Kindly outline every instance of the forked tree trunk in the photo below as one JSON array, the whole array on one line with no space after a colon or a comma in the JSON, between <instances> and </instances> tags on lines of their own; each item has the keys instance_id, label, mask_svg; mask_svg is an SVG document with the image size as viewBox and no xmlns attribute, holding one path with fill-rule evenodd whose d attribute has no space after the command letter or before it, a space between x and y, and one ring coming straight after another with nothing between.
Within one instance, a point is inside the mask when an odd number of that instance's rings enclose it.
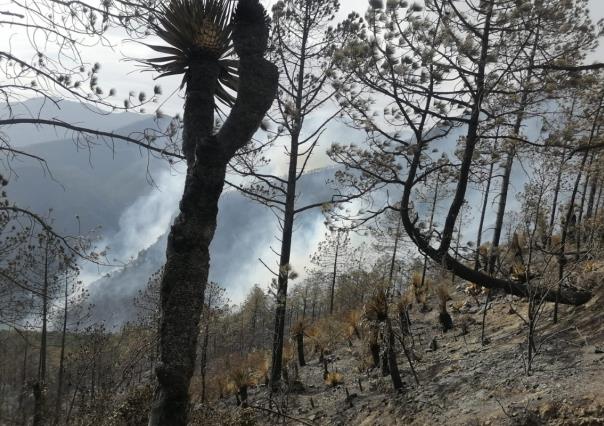
<instances>
[{"instance_id":1,"label":"forked tree trunk","mask_svg":"<svg viewBox=\"0 0 604 426\"><path fill-rule=\"evenodd\" d=\"M218 70L217 64L206 62L193 66L188 84L184 118L183 149L187 158L188 168L183 195L180 204L180 211L170 231L167 246L167 259L164 269L161 286L160 364L155 368L159 383L149 425L186 425L188 405L188 390L195 363L198 328L209 271L209 246L215 233L219 198L222 192L226 173L226 161L215 136L208 135L213 125L214 94Z\"/></svg>"},{"instance_id":2,"label":"forked tree trunk","mask_svg":"<svg viewBox=\"0 0 604 426\"><path fill-rule=\"evenodd\" d=\"M170 231L167 247L167 258L161 283L160 361L155 369L158 381L149 421L149 426L184 426L187 422L189 384L194 371L199 323L209 271L210 261L209 246L215 233L219 198L223 188L227 165L237 150L249 142L274 99L277 87L278 73L275 66L263 58L262 41L253 37L264 32L254 24L241 19L242 26L236 25L234 32L240 32L235 48L240 57L239 68L240 76L237 100L218 134L211 134L214 122L214 98L219 70L217 61L197 59L190 63L184 119L183 146L188 168L184 191L180 204L180 211ZM255 7L250 1L246 7ZM257 25L266 25L264 20Z\"/></svg>"}]
</instances>

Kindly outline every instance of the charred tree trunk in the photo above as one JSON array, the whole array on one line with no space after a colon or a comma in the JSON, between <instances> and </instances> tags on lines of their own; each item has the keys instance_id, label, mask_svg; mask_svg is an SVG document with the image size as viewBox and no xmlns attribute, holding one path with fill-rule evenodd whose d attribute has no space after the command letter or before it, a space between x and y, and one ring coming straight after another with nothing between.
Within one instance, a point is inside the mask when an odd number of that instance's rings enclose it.
<instances>
[{"instance_id":1,"label":"charred tree trunk","mask_svg":"<svg viewBox=\"0 0 604 426\"><path fill-rule=\"evenodd\" d=\"M571 196L567 213L562 228L559 252L558 257L558 279L557 290L555 293L555 301L553 319L554 323L557 323L558 317L559 303L562 303L562 283L564 279L564 274L565 266L567 261L565 253L566 240L568 236L570 223L573 213L576 196L581 178L590 153L587 149L583 156L578 173L576 178ZM597 109L594 114L594 119L587 144L589 146L593 141L599 128L598 123L604 99L604 91L600 97L600 102Z\"/></svg>"},{"instance_id":2,"label":"charred tree trunk","mask_svg":"<svg viewBox=\"0 0 604 426\"><path fill-rule=\"evenodd\" d=\"M483 203L480 217L479 226L477 234L476 245L476 250L474 268L475 270L479 270L481 266L480 263L480 247L482 243L482 236L487 207L488 206L489 194L492 178L494 166L494 161L491 161L489 168L489 172L487 180L487 184L485 190L483 198ZM497 143L498 138L496 138L494 143ZM488 265L484 265L485 267Z\"/></svg>"},{"instance_id":3,"label":"charred tree trunk","mask_svg":"<svg viewBox=\"0 0 604 426\"><path fill-rule=\"evenodd\" d=\"M435 190L432 202L431 208L431 212L428 227L429 232L431 232L434 220L435 211L438 199L438 192L440 180L440 171L437 175L436 180ZM420 287L424 289L425 282L425 278L427 270L428 262L428 255L424 252L424 258L422 270L421 281ZM422 310L424 307L422 305Z\"/></svg>"},{"instance_id":4,"label":"charred tree trunk","mask_svg":"<svg viewBox=\"0 0 604 426\"><path fill-rule=\"evenodd\" d=\"M470 170L476 145L478 141L478 127L483 97L485 93L484 79L488 52L488 44L493 6L493 1L485 3L486 12L485 23L481 43L481 54L476 73L476 86L473 104L472 112L468 121L468 127L455 195L452 201L444 224L441 243L438 248L432 247L429 242L415 226L415 222L410 216L411 209L410 204L412 191L426 143L424 139L423 128L420 128L414 133L419 143L411 160L401 202L401 216L404 229L418 248L443 267L454 272L461 278L488 288L501 289L507 293L525 297L529 295L525 284L493 277L470 268L460 262L455 261L448 252L452 239L453 229L466 194ZM546 289L535 289L539 297L543 297L547 301L554 301L557 297L560 303L579 305L588 301L592 296L591 292L571 289L561 290L557 295L553 295Z\"/></svg>"},{"instance_id":5,"label":"charred tree trunk","mask_svg":"<svg viewBox=\"0 0 604 426\"><path fill-rule=\"evenodd\" d=\"M594 209L594 204L597 192L598 186L599 177L599 173L596 171L591 179L591 183L589 197L585 217L586 220L592 218Z\"/></svg>"},{"instance_id":6,"label":"charred tree trunk","mask_svg":"<svg viewBox=\"0 0 604 426\"><path fill-rule=\"evenodd\" d=\"M272 390L276 390L280 381L283 367L282 363L288 283L289 270L295 213L296 190L298 175L298 161L300 138L303 120L299 113L294 119L291 133L289 159L288 179L287 179L280 257L279 263L280 267L279 271L272 352L270 384ZM309 29L306 20L301 37L301 55L296 84L295 107L297 112L302 110L306 58L305 53L309 35Z\"/></svg>"},{"instance_id":7,"label":"charred tree trunk","mask_svg":"<svg viewBox=\"0 0 604 426\"><path fill-rule=\"evenodd\" d=\"M548 234L548 246L551 246L551 237L552 237L555 224L556 213L558 200L559 195L561 186L563 172L565 160L565 150L562 153L562 165L558 169L555 188L554 189L550 218Z\"/></svg>"},{"instance_id":8,"label":"charred tree trunk","mask_svg":"<svg viewBox=\"0 0 604 426\"><path fill-rule=\"evenodd\" d=\"M576 243L576 253L575 260L579 261L580 257L582 238L583 240L583 232L582 232L584 228L583 224L585 203L586 203L588 187L590 181L593 177L592 170L591 170L595 154L591 153L589 163L587 167L587 171L585 175L583 187L581 193L581 199L579 207L575 241Z\"/></svg>"},{"instance_id":9,"label":"charred tree trunk","mask_svg":"<svg viewBox=\"0 0 604 426\"><path fill-rule=\"evenodd\" d=\"M205 322L204 327L204 337L202 342L201 353L200 365L201 387L201 402L204 403L206 402L206 380L207 358L209 338L211 307L212 299L210 296L208 300Z\"/></svg>"},{"instance_id":10,"label":"charred tree trunk","mask_svg":"<svg viewBox=\"0 0 604 426\"><path fill-rule=\"evenodd\" d=\"M68 311L68 277L66 272L65 280L64 299L64 306L62 330L60 355L59 362L59 367L57 383L56 400L55 405L54 422L55 426L59 424L63 391L64 369L65 351L66 335Z\"/></svg>"},{"instance_id":11,"label":"charred tree trunk","mask_svg":"<svg viewBox=\"0 0 604 426\"><path fill-rule=\"evenodd\" d=\"M217 61L197 58L191 61L188 73L184 120L183 147L188 167L184 191L180 204L180 211L170 231L166 253L167 257L161 284L160 360L156 368L158 382L149 421L149 426L186 426L189 402L188 390L195 363L198 329L210 264L209 246L215 233L219 198L223 188L227 164L238 149L247 144L260 125L262 119L275 98L278 81L278 72L275 66L263 58L267 43L263 38L267 33L263 7L253 2L240 2L235 16L236 20L233 35L236 51L239 56L239 84L237 100L218 134L212 134L214 122L214 96L216 92L219 69ZM248 16L238 16L239 10L244 3ZM262 17L261 21L248 21L258 16Z\"/></svg>"},{"instance_id":12,"label":"charred tree trunk","mask_svg":"<svg viewBox=\"0 0 604 426\"><path fill-rule=\"evenodd\" d=\"M395 342L394 333L391 322L390 318L386 318L386 326L388 345L387 351L388 357L389 370L394 390L396 391L400 391L403 389L403 385L397 363L397 358L395 348Z\"/></svg>"},{"instance_id":13,"label":"charred tree trunk","mask_svg":"<svg viewBox=\"0 0 604 426\"><path fill-rule=\"evenodd\" d=\"M32 383L32 388L34 400L34 412L32 426L42 426L44 419L44 393L43 384L39 380Z\"/></svg>"},{"instance_id":14,"label":"charred tree trunk","mask_svg":"<svg viewBox=\"0 0 604 426\"><path fill-rule=\"evenodd\" d=\"M42 327L40 341L39 357L38 376L38 381L43 389L46 379L46 371L47 339L48 304L49 280L50 280L49 273L49 246L50 242L49 240L50 236L48 234L46 237L44 257L44 270L42 296Z\"/></svg>"},{"instance_id":15,"label":"charred tree trunk","mask_svg":"<svg viewBox=\"0 0 604 426\"><path fill-rule=\"evenodd\" d=\"M336 280L337 278L337 266L340 244L340 233L338 230L336 245L333 268L331 285L330 290L330 298L329 315L333 315L334 300Z\"/></svg>"},{"instance_id":16,"label":"charred tree trunk","mask_svg":"<svg viewBox=\"0 0 604 426\"><path fill-rule=\"evenodd\" d=\"M489 259L488 272L491 276L495 271L495 266L498 256L498 251L506 208L508 193L514 161L516 154L516 144L513 142L508 152L505 165L497 214L492 243L492 252ZM528 104L530 91L530 84L532 79L534 62L540 39L540 26L541 18L537 18L536 27L537 29L528 61L528 72L522 88L522 94L511 135L516 138L519 134L525 116L525 112Z\"/></svg>"},{"instance_id":17,"label":"charred tree trunk","mask_svg":"<svg viewBox=\"0 0 604 426\"><path fill-rule=\"evenodd\" d=\"M299 332L296 336L298 360L300 367L302 367L306 365L304 353L304 334Z\"/></svg>"}]
</instances>

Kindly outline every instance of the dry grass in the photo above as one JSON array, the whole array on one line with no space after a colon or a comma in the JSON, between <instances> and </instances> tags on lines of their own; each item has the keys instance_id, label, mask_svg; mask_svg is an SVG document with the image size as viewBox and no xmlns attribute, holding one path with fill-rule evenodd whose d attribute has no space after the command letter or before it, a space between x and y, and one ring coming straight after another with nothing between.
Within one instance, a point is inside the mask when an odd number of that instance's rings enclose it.
<instances>
[{"instance_id":1,"label":"dry grass","mask_svg":"<svg viewBox=\"0 0 604 426\"><path fill-rule=\"evenodd\" d=\"M446 312L446 303L450 300L452 300L448 284L446 282L442 282L435 287L435 294L438 299L439 303L440 311L442 312Z\"/></svg>"},{"instance_id":2,"label":"dry grass","mask_svg":"<svg viewBox=\"0 0 604 426\"><path fill-rule=\"evenodd\" d=\"M411 286L416 302L424 307L426 305L428 297L430 290L433 285L432 281L428 277L424 277L423 282L422 281L422 274L419 272L413 272L411 279Z\"/></svg>"},{"instance_id":3,"label":"dry grass","mask_svg":"<svg viewBox=\"0 0 604 426\"><path fill-rule=\"evenodd\" d=\"M264 351L256 351L249 354L247 358L247 362L249 367L252 372L252 378L255 384L264 383L268 382L268 373L270 369L270 356L268 352Z\"/></svg>"},{"instance_id":4,"label":"dry grass","mask_svg":"<svg viewBox=\"0 0 604 426\"><path fill-rule=\"evenodd\" d=\"M345 331L346 337L348 340L354 336L360 339L361 338L360 323L362 319L362 313L360 309L355 309L347 312L343 315L343 323Z\"/></svg>"},{"instance_id":5,"label":"dry grass","mask_svg":"<svg viewBox=\"0 0 604 426\"><path fill-rule=\"evenodd\" d=\"M340 373L338 372L328 372L326 378L325 377L325 382L328 386L333 387L344 383L343 378L344 380L344 376Z\"/></svg>"},{"instance_id":6,"label":"dry grass","mask_svg":"<svg viewBox=\"0 0 604 426\"><path fill-rule=\"evenodd\" d=\"M310 323L305 319L304 319L294 322L290 329L290 334L293 336L303 335L307 333L306 332L310 327Z\"/></svg>"},{"instance_id":7,"label":"dry grass","mask_svg":"<svg viewBox=\"0 0 604 426\"><path fill-rule=\"evenodd\" d=\"M344 336L342 323L333 317L327 317L315 322L306 332L315 353L325 353L326 351L330 351L338 344L343 341Z\"/></svg>"},{"instance_id":8,"label":"dry grass","mask_svg":"<svg viewBox=\"0 0 604 426\"><path fill-rule=\"evenodd\" d=\"M381 288L379 288L368 301L365 306L365 311L364 316L370 321L374 321L381 322L387 320L388 310L388 304L387 297L385 291Z\"/></svg>"},{"instance_id":9,"label":"dry grass","mask_svg":"<svg viewBox=\"0 0 604 426\"><path fill-rule=\"evenodd\" d=\"M414 296L412 290L408 288L400 297L397 303L397 311L400 313L404 313L408 311L412 305L414 300Z\"/></svg>"},{"instance_id":10,"label":"dry grass","mask_svg":"<svg viewBox=\"0 0 604 426\"><path fill-rule=\"evenodd\" d=\"M294 360L295 352L294 347L295 346L288 342L283 344L283 350L282 355L283 363L286 365L292 361Z\"/></svg>"}]
</instances>

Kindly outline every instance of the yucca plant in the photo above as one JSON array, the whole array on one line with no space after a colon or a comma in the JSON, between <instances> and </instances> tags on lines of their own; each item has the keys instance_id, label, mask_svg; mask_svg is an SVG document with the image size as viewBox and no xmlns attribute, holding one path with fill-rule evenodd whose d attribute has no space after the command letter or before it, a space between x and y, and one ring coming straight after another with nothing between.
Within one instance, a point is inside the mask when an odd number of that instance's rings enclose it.
<instances>
[{"instance_id":1,"label":"yucca plant","mask_svg":"<svg viewBox=\"0 0 604 426\"><path fill-rule=\"evenodd\" d=\"M155 45L147 44L147 46L165 56L152 58L142 61L159 74L157 78L173 75L183 75L181 89L190 81L191 73L191 63L200 60L216 61L219 66L218 83L215 95L216 99L225 105L231 107L234 103L239 81L238 72L239 62L236 58L232 38L233 23L231 19L235 3L231 0L172 0L168 3L160 6L156 18L151 25L151 29L166 45Z\"/></svg>"},{"instance_id":2,"label":"yucca plant","mask_svg":"<svg viewBox=\"0 0 604 426\"><path fill-rule=\"evenodd\" d=\"M344 378L342 374L338 372L328 372L325 378L325 382L328 386L333 387L337 386L338 385L343 384L344 380Z\"/></svg>"},{"instance_id":3,"label":"yucca plant","mask_svg":"<svg viewBox=\"0 0 604 426\"><path fill-rule=\"evenodd\" d=\"M240 0L235 4L228 0L174 0L160 8L151 30L166 44L150 46L164 55L143 61L161 76L183 74L182 87L187 88L183 119L182 149L187 165L185 186L179 205L180 211L170 230L166 252L166 262L161 282L160 358L156 369L157 385L149 422L150 426L184 426L188 423L189 401L188 391L195 365L198 328L210 266L209 247L213 239L217 224L218 202L224 186L227 166L237 151L247 144L257 130L276 96L279 77L277 67L264 58L268 45L269 21L265 10L258 0ZM232 107L219 130L215 128L217 101Z\"/></svg>"},{"instance_id":4,"label":"yucca plant","mask_svg":"<svg viewBox=\"0 0 604 426\"><path fill-rule=\"evenodd\" d=\"M396 305L400 323L401 331L405 334L411 334L411 322L409 312L412 306L414 300L414 296L411 290L407 289L400 297Z\"/></svg>"},{"instance_id":5,"label":"yucca plant","mask_svg":"<svg viewBox=\"0 0 604 426\"><path fill-rule=\"evenodd\" d=\"M348 339L351 339L353 335L360 339L361 339L361 335L359 325L362 319L362 315L361 311L357 309L353 309L345 313L343 317L343 322L346 329L346 334Z\"/></svg>"},{"instance_id":6,"label":"yucca plant","mask_svg":"<svg viewBox=\"0 0 604 426\"><path fill-rule=\"evenodd\" d=\"M388 302L386 292L380 288L374 294L368 301L365 306L365 317L371 321L382 322L386 320L388 313Z\"/></svg>"}]
</instances>

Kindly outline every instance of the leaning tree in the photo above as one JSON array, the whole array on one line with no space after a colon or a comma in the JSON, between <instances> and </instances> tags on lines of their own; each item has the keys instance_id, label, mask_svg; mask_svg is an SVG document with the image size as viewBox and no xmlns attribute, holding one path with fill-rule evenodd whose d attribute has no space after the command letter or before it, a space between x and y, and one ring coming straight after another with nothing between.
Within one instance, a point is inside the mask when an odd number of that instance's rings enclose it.
<instances>
[{"instance_id":1,"label":"leaning tree","mask_svg":"<svg viewBox=\"0 0 604 426\"><path fill-rule=\"evenodd\" d=\"M188 164L184 191L180 204L180 211L170 231L167 246L167 258L161 282L160 360L156 368L158 383L149 421L149 425L185 425L187 421L188 401L188 390L195 363L198 329L210 264L209 246L213 238L217 223L218 201L224 186L227 165L237 151L249 142L276 96L278 77L277 68L263 57L267 49L269 34L269 19L259 0L241 0L235 9L229 0L174 0L162 8L152 29L167 44L151 48L166 55L146 62L163 75L185 74L182 83L186 90L182 149ZM217 101L232 109L218 130L214 127Z\"/></svg>"},{"instance_id":2,"label":"leaning tree","mask_svg":"<svg viewBox=\"0 0 604 426\"><path fill-rule=\"evenodd\" d=\"M534 31L526 31L525 23L515 17L534 6L531 1L481 0L467 1L464 8L449 0L430 0L423 4L393 1L372 3L364 19L352 14L342 28L355 34L355 38L335 51L338 73L349 78L340 91L349 118L368 133L367 142L364 147L332 146L330 156L364 178L378 180L402 193L400 207L402 226L419 251L457 276L488 288L497 289L519 296L528 296L528 288L524 283L492 276L467 266L455 257L454 231L469 190L470 177L475 173L481 145L492 138L489 130L499 122L506 126L518 118L518 102L513 102L502 112L492 110L488 100L497 96L513 97L518 91L511 82L526 76L529 70L540 81L554 80L560 71L582 71L599 68L602 64L579 66L582 56L546 57L537 64L525 60L524 55L534 42ZM422 230L421 211L414 206L414 191L431 175L436 175L443 166L452 167L456 177L438 238L434 241ZM592 297L589 291L565 287L555 292L540 287L539 293L545 300L576 305L584 303ZM458 158L449 164L438 162L436 152L452 150L446 142L452 138L458 139ZM535 143L518 136L512 125L510 140L529 145ZM587 25L573 29L579 33L592 32L591 26ZM577 49L585 49L585 45L576 45Z\"/></svg>"}]
</instances>

